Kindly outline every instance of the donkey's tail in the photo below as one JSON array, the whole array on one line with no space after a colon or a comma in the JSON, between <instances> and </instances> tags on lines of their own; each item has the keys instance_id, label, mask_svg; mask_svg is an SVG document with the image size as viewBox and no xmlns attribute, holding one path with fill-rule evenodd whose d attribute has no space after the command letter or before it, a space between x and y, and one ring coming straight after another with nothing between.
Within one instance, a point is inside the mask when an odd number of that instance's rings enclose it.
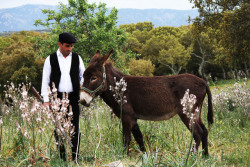
<instances>
[{"instance_id":1,"label":"donkey's tail","mask_svg":"<svg viewBox=\"0 0 250 167\"><path fill-rule=\"evenodd\" d=\"M208 110L207 119L210 126L213 122L213 110L212 101L212 97L210 89L208 85L206 83L206 91L208 98Z\"/></svg>"}]
</instances>

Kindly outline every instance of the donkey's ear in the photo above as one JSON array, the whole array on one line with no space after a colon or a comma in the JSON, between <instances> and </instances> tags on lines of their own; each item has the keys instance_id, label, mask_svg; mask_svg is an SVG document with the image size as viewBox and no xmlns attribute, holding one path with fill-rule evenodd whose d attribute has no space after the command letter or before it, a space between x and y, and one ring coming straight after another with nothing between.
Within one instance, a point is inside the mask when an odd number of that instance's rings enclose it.
<instances>
[{"instance_id":1,"label":"donkey's ear","mask_svg":"<svg viewBox=\"0 0 250 167\"><path fill-rule=\"evenodd\" d=\"M101 55L100 54L100 50L98 49L96 53L97 54Z\"/></svg>"},{"instance_id":2,"label":"donkey's ear","mask_svg":"<svg viewBox=\"0 0 250 167\"><path fill-rule=\"evenodd\" d=\"M97 62L101 59L101 55L99 50L97 50L97 51L93 57L91 58L90 63Z\"/></svg>"},{"instance_id":3,"label":"donkey's ear","mask_svg":"<svg viewBox=\"0 0 250 167\"><path fill-rule=\"evenodd\" d=\"M109 53L103 56L101 60L101 63L103 66L113 51L113 49L111 49Z\"/></svg>"}]
</instances>

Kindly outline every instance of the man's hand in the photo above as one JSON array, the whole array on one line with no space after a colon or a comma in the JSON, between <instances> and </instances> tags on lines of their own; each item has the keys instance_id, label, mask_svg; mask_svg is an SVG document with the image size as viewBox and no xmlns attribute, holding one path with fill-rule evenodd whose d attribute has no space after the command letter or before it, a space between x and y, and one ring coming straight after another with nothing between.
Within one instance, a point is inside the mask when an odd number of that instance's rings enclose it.
<instances>
[{"instance_id":1,"label":"man's hand","mask_svg":"<svg viewBox=\"0 0 250 167\"><path fill-rule=\"evenodd\" d=\"M48 107L46 106L50 107L50 102L44 102L43 106L44 104L44 107Z\"/></svg>"}]
</instances>

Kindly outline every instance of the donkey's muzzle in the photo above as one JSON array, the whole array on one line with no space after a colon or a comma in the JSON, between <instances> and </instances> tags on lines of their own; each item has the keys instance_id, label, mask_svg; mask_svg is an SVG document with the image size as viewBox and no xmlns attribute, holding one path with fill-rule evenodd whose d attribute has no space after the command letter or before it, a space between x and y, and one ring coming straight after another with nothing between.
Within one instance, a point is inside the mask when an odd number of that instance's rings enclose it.
<instances>
[{"instance_id":1,"label":"donkey's muzzle","mask_svg":"<svg viewBox=\"0 0 250 167\"><path fill-rule=\"evenodd\" d=\"M79 101L79 103L87 107L91 106L89 105L91 104L87 104L86 101Z\"/></svg>"},{"instance_id":2,"label":"donkey's muzzle","mask_svg":"<svg viewBox=\"0 0 250 167\"><path fill-rule=\"evenodd\" d=\"M86 92L82 90L80 92L80 98L79 103L87 107L91 106L90 105L90 103L93 99L93 97L89 94Z\"/></svg>"}]
</instances>

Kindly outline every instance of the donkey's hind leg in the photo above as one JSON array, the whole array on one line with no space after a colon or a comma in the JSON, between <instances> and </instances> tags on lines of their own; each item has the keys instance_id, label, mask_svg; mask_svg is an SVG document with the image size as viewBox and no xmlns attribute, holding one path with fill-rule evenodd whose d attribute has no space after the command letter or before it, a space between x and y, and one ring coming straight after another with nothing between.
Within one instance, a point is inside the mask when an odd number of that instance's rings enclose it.
<instances>
[{"instance_id":1,"label":"donkey's hind leg","mask_svg":"<svg viewBox=\"0 0 250 167\"><path fill-rule=\"evenodd\" d=\"M178 114L183 122L189 130L192 134L193 133L194 142L195 142L193 146L194 149L196 150L193 150L198 152L198 150L200 143L202 139L203 130L201 126L195 121L192 126L192 122L190 125L190 118L188 118L186 114L180 113L178 113ZM193 126L193 130L192 128Z\"/></svg>"},{"instance_id":2,"label":"donkey's hind leg","mask_svg":"<svg viewBox=\"0 0 250 167\"><path fill-rule=\"evenodd\" d=\"M139 144L140 148L141 151L144 152L146 151L143 141L143 136L141 132L137 123L137 121L132 128L132 133L137 143Z\"/></svg>"},{"instance_id":3,"label":"donkey's hind leg","mask_svg":"<svg viewBox=\"0 0 250 167\"><path fill-rule=\"evenodd\" d=\"M208 150L208 131L204 124L203 123L201 119L199 119L199 122L198 120L200 126L203 130L202 137L202 149L204 150L203 154L204 156L208 156L209 155Z\"/></svg>"}]
</instances>

